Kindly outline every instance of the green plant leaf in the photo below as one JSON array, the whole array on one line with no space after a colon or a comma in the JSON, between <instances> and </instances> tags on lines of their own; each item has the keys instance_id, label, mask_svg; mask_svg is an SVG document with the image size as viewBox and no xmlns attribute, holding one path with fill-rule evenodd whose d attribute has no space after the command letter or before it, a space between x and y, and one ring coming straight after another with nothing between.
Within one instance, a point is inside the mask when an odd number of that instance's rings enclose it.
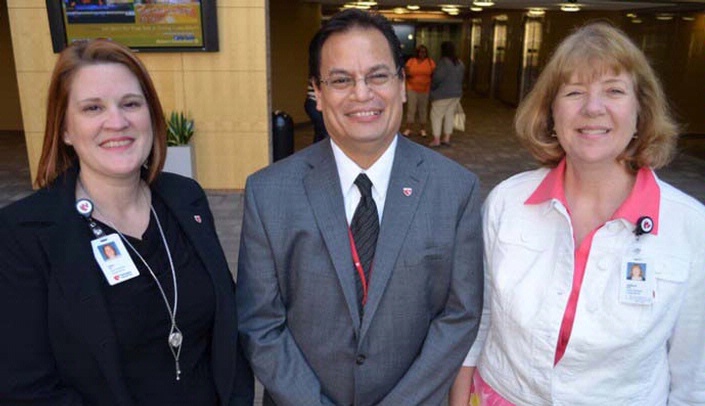
<instances>
[{"instance_id":1,"label":"green plant leaf","mask_svg":"<svg viewBox=\"0 0 705 406\"><path fill-rule=\"evenodd\" d=\"M169 120L167 122L167 146L176 146L187 145L190 141L194 134L195 130L194 120L189 118L182 112L173 111L170 116Z\"/></svg>"}]
</instances>

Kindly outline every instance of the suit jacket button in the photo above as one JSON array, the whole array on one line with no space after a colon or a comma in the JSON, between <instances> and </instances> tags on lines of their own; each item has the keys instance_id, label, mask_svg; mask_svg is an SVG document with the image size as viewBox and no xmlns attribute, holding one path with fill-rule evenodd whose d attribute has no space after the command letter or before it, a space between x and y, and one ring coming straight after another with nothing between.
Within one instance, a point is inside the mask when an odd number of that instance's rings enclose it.
<instances>
[{"instance_id":1,"label":"suit jacket button","mask_svg":"<svg viewBox=\"0 0 705 406\"><path fill-rule=\"evenodd\" d=\"M357 365L361 365L365 363L366 357L363 355L358 355L356 359L356 363Z\"/></svg>"}]
</instances>

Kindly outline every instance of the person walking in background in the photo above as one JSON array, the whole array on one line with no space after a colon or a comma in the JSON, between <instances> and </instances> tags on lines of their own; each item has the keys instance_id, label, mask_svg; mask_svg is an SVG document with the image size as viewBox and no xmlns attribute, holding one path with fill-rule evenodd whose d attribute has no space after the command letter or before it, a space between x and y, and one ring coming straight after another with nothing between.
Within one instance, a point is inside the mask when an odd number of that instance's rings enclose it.
<instances>
[{"instance_id":1,"label":"person walking in background","mask_svg":"<svg viewBox=\"0 0 705 406\"><path fill-rule=\"evenodd\" d=\"M246 182L237 291L241 338L256 375L277 405L442 405L446 400L449 388L476 333L482 304L482 242L480 224L480 188L476 176L453 161L399 135L405 91L401 46L389 21L382 16L350 8L333 16L317 33L309 62L319 108L323 113L331 137L251 175Z\"/></svg>"},{"instance_id":2,"label":"person walking in background","mask_svg":"<svg viewBox=\"0 0 705 406\"><path fill-rule=\"evenodd\" d=\"M305 110L311 121L314 127L314 134L313 143L319 142L329 136L328 135L325 125L323 115L317 108L317 101L313 85L309 82L307 90L307 96L304 105Z\"/></svg>"},{"instance_id":3,"label":"person walking in background","mask_svg":"<svg viewBox=\"0 0 705 406\"><path fill-rule=\"evenodd\" d=\"M678 132L659 82L641 50L621 30L604 23L592 23L577 30L559 45L534 86L517 110L515 124L518 136L544 168L517 175L501 183L490 193L484 208L486 277L485 300L480 333L453 388L454 405L467 405L471 379L480 405L705 405L705 226L705 206L658 178L653 170L665 166L673 158ZM639 266L643 280L635 283L626 277L630 264Z\"/></svg>"},{"instance_id":4,"label":"person walking in background","mask_svg":"<svg viewBox=\"0 0 705 406\"><path fill-rule=\"evenodd\" d=\"M160 101L145 67L129 48L104 39L71 44L58 56L49 88L44 140L36 181L41 190L0 210L0 380L0 404L65 405L250 405L253 401L253 377L239 347L234 283L216 233L213 218L204 192L194 180L161 172L166 154L166 124Z\"/></svg>"},{"instance_id":5,"label":"person walking in background","mask_svg":"<svg viewBox=\"0 0 705 406\"><path fill-rule=\"evenodd\" d=\"M463 80L465 69L464 65L456 55L455 47L452 42L446 41L441 44L441 57L432 76L431 91L430 96L431 100L431 119L433 138L429 146L434 148L443 145L450 146L450 140L453 129L454 116L463 93Z\"/></svg>"},{"instance_id":6,"label":"person walking in background","mask_svg":"<svg viewBox=\"0 0 705 406\"><path fill-rule=\"evenodd\" d=\"M436 66L435 62L428 56L428 50L423 44L416 48L416 55L408 60L405 65L406 84L407 96L407 107L406 128L403 132L403 136L410 136L413 130L413 126L418 114L419 133L421 137L427 137L426 125L428 114L429 95L431 84L431 78Z\"/></svg>"}]
</instances>

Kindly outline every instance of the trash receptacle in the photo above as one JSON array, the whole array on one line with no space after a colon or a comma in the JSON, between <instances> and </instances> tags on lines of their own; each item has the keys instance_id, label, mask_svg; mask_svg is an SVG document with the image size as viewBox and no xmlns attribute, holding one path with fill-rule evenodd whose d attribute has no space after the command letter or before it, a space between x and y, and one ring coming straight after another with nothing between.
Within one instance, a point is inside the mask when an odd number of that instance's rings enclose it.
<instances>
[{"instance_id":1,"label":"trash receptacle","mask_svg":"<svg viewBox=\"0 0 705 406\"><path fill-rule=\"evenodd\" d=\"M283 111L278 110L273 113L272 120L272 129L273 161L278 161L294 153L294 126L292 118Z\"/></svg>"}]
</instances>

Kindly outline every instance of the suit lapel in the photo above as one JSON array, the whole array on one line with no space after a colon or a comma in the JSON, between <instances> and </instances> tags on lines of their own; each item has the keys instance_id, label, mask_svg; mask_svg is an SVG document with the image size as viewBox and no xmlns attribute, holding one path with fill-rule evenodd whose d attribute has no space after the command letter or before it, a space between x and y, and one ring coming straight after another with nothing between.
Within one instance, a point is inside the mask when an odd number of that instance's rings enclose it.
<instances>
[{"instance_id":1,"label":"suit lapel","mask_svg":"<svg viewBox=\"0 0 705 406\"><path fill-rule=\"evenodd\" d=\"M223 260L223 256L219 255L220 244L215 235L209 232L203 232L211 226L204 223L210 221L210 213L205 196L196 196L190 193L186 194L181 190L175 190L160 179L154 185L154 191L159 194L164 202L177 219L184 232L190 240L208 272L214 284L218 282L219 276L224 274L219 271L228 266Z\"/></svg>"},{"instance_id":2,"label":"suit lapel","mask_svg":"<svg viewBox=\"0 0 705 406\"><path fill-rule=\"evenodd\" d=\"M213 291L216 296L216 311L213 335L214 339L212 353L217 353L219 357L211 358L216 386L222 399L229 399L236 370L240 366L236 364L236 329L234 325L236 319L234 303L227 300L228 296L222 293L226 289L231 289L233 283L229 279L228 265L222 253L222 248L215 232L212 216L205 196L197 192L197 189L184 191L185 183L175 183L160 176L153 185L153 189L162 199L176 219L198 255L209 275L213 285ZM223 321L234 320L232 325Z\"/></svg>"},{"instance_id":3,"label":"suit lapel","mask_svg":"<svg viewBox=\"0 0 705 406\"><path fill-rule=\"evenodd\" d=\"M74 209L75 189L77 171L71 168L64 177L57 179L47 200L48 206L44 212L48 215L47 220L54 223L40 236L40 241L50 263L51 277L60 288L75 328L84 337L88 349L96 359L98 366L102 369L117 404L131 404L128 391L123 379L120 365L116 338L103 293L104 277L93 256L90 241L93 237L87 224ZM60 302L49 301L58 305Z\"/></svg>"},{"instance_id":4,"label":"suit lapel","mask_svg":"<svg viewBox=\"0 0 705 406\"><path fill-rule=\"evenodd\" d=\"M427 174L422 165L423 159L411 146L407 140L399 137L386 198L385 206L372 271L369 293L362 324L360 338L365 335L379 305L388 282L397 260L409 227L419 204L427 178Z\"/></svg>"},{"instance_id":5,"label":"suit lapel","mask_svg":"<svg viewBox=\"0 0 705 406\"><path fill-rule=\"evenodd\" d=\"M347 223L337 168L329 139L314 148L318 148L317 152L308 161L312 168L304 178L304 186L311 207L328 252L339 279L342 291L346 300L355 331L359 331L360 325L359 314L355 284L353 263L347 229Z\"/></svg>"}]
</instances>

